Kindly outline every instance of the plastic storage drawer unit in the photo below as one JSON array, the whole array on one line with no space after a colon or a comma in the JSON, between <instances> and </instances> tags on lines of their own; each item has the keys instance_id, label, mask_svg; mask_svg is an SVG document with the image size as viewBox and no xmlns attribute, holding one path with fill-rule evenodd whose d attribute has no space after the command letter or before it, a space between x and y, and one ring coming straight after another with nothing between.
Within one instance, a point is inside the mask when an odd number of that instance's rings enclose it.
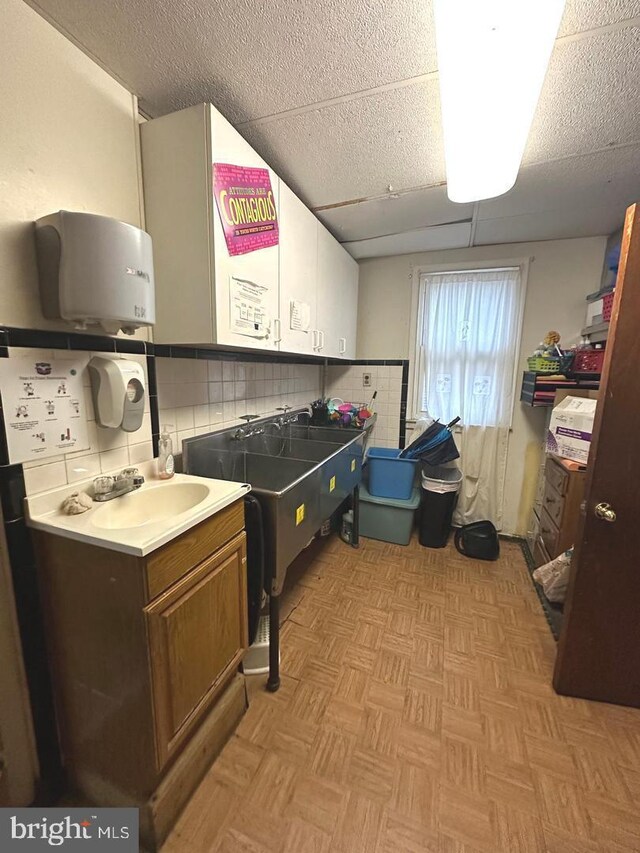
<instances>
[{"instance_id":1,"label":"plastic storage drawer unit","mask_svg":"<svg viewBox=\"0 0 640 853\"><path fill-rule=\"evenodd\" d=\"M360 524L359 531L361 536L401 545L408 545L410 541L415 519L415 514L420 502L420 492L419 488L414 488L410 498L403 500L388 498L382 498L370 494L365 485L360 485Z\"/></svg>"},{"instance_id":2,"label":"plastic storage drawer unit","mask_svg":"<svg viewBox=\"0 0 640 853\"><path fill-rule=\"evenodd\" d=\"M417 461L399 458L400 449L372 447L368 450L367 457L369 482L368 489L370 495L378 497L406 500L412 497L417 465Z\"/></svg>"}]
</instances>

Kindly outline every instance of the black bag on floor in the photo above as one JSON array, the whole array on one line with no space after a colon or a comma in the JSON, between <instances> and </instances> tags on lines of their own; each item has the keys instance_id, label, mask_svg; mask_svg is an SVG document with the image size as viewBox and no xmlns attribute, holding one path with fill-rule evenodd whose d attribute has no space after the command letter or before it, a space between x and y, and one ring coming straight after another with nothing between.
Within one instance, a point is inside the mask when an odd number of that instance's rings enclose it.
<instances>
[{"instance_id":1,"label":"black bag on floor","mask_svg":"<svg viewBox=\"0 0 640 853\"><path fill-rule=\"evenodd\" d=\"M472 558L486 560L497 560L500 552L498 536L495 526L489 520L483 520L466 525L455 531L455 546L460 553Z\"/></svg>"}]
</instances>

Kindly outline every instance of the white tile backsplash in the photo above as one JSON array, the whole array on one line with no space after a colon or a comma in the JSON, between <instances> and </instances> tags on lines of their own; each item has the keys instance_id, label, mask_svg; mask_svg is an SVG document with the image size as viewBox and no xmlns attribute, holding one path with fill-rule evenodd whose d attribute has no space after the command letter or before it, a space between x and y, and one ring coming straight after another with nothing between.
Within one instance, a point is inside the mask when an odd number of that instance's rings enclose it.
<instances>
[{"instance_id":1,"label":"white tile backsplash","mask_svg":"<svg viewBox=\"0 0 640 853\"><path fill-rule=\"evenodd\" d=\"M158 397L160 412L160 424L171 424L174 450L181 451L181 440L192 435L240 423L240 417L245 414L253 414L263 417L277 413L277 407L284 405L295 407L305 406L321 395L321 365L228 361L211 361L157 357ZM177 369L168 362L181 363Z\"/></svg>"},{"instance_id":2,"label":"white tile backsplash","mask_svg":"<svg viewBox=\"0 0 640 853\"><path fill-rule=\"evenodd\" d=\"M98 427L96 423L88 371L86 369L83 378L89 447L78 451L23 464L26 494L30 495L96 476L105 472L114 472L130 464L139 464L153 458L151 434L151 422L148 391L145 395L145 412L141 428L132 433ZM9 358L25 356L35 357L39 360L55 360L85 356L89 359L95 355L110 357L119 357L103 351L99 353L63 350L45 350L9 347ZM146 373L146 355L126 354L124 358L140 363ZM167 365L162 369L170 370L172 365Z\"/></svg>"},{"instance_id":3,"label":"white tile backsplash","mask_svg":"<svg viewBox=\"0 0 640 853\"><path fill-rule=\"evenodd\" d=\"M378 446L395 448L399 446L401 395L402 367L387 365L330 365L327 369L325 395L329 397L337 397L349 402L368 403L376 390L377 394L374 408L377 414L377 419L369 442L370 446ZM367 387L362 383L364 373L371 375L371 385Z\"/></svg>"},{"instance_id":4,"label":"white tile backsplash","mask_svg":"<svg viewBox=\"0 0 640 853\"><path fill-rule=\"evenodd\" d=\"M169 424L175 451L180 452L183 438L239 423L242 414L255 414L262 417L277 414L278 407L285 405L296 407L305 406L320 396L322 387L322 369L320 365L228 361L155 357L158 388L159 424ZM130 464L140 464L153 458L152 433L149 396L145 394L145 413L141 428L133 433L101 428L96 425L88 371L83 378L89 447L82 450L23 465L26 489L28 495L88 479L103 473L113 473ZM42 360L58 358L111 354L57 350L35 350L31 348L10 348L8 356L35 355ZM146 356L126 354L125 358L141 363L146 374ZM362 370L358 369L357 376L361 379ZM356 373L350 379L356 384Z\"/></svg>"}]
</instances>

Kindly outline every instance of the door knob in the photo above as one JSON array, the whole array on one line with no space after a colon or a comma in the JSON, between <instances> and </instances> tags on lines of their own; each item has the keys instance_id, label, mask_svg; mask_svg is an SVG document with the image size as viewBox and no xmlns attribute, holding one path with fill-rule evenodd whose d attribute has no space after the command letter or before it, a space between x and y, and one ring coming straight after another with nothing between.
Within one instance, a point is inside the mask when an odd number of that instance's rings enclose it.
<instances>
[{"instance_id":1,"label":"door knob","mask_svg":"<svg viewBox=\"0 0 640 853\"><path fill-rule=\"evenodd\" d=\"M595 514L598 518L608 522L612 523L616 521L616 513L611 507L608 503L601 502L596 505L595 510Z\"/></svg>"}]
</instances>

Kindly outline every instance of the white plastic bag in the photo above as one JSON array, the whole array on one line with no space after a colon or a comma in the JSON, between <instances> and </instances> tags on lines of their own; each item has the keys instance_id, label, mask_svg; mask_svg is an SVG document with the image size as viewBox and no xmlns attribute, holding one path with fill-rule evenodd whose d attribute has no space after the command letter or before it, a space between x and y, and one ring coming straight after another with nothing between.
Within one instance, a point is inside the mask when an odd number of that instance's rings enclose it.
<instances>
[{"instance_id":1,"label":"white plastic bag","mask_svg":"<svg viewBox=\"0 0 640 853\"><path fill-rule=\"evenodd\" d=\"M563 603L565 599L568 585L573 547L557 557L533 571L533 576L534 580L541 585L544 593L548 600L555 603Z\"/></svg>"}]
</instances>

